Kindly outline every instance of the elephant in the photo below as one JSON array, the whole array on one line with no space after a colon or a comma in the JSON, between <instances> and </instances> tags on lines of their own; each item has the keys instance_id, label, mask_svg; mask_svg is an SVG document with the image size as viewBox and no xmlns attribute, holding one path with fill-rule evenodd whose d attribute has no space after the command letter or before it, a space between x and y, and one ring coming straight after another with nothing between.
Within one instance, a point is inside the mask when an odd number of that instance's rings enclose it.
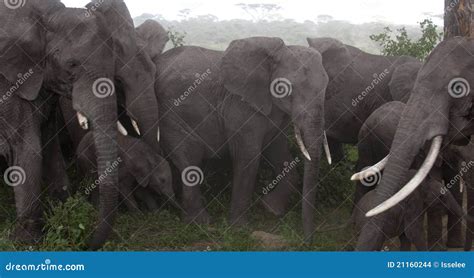
<instances>
[{"instance_id":1,"label":"elephant","mask_svg":"<svg viewBox=\"0 0 474 278\"><path fill-rule=\"evenodd\" d=\"M143 139L159 152L157 139L158 129L158 107L154 89L156 67L147 54L139 49L132 19L124 2L119 0L96 0L89 4L87 9L66 8L59 0L33 0L22 2L24 5L13 6L8 2L0 4L0 13L4 22L2 34L0 38L0 74L5 77L16 96L31 102L38 100L40 92L51 92L50 96L62 96L72 99L72 103L82 127L89 129L93 132L97 158L98 171L102 173L107 171L109 167L117 158L117 135L116 124L118 116L117 106L122 107L131 118L135 120L143 131ZM112 169L100 185L100 197L99 220L89 244L90 249L99 249L108 237L113 225L118 195L116 191L118 179L117 171ZM15 192L19 227L32 223L39 223L41 210L38 199L40 193L39 182L28 182L28 185L16 187ZM26 238L25 234L40 234L27 226L24 233L16 232L20 241ZM24 170L38 169L42 166L35 166ZM45 135L38 133L39 138ZM52 147L58 148L57 144Z\"/></svg>"},{"instance_id":2,"label":"elephant","mask_svg":"<svg viewBox=\"0 0 474 278\"><path fill-rule=\"evenodd\" d=\"M401 245L400 249L403 251L411 251L411 244L414 244L418 251L429 251L425 237L424 220L425 209L433 206L446 205L447 209L454 212L460 217L465 217L470 223L474 223L474 218L465 215L462 208L458 203L449 190L445 190L442 181L432 177L427 177L423 182L422 186L417 189L406 199L394 208L383 213L387 221L380 232L384 237L384 241L396 237L400 238ZM359 201L355 207L353 214L353 220L355 223L356 231L360 231L368 223L373 220L364 216L373 206L376 199L376 190L372 190L364 195ZM410 171L409 174L415 174L417 171Z\"/></svg>"},{"instance_id":3,"label":"elephant","mask_svg":"<svg viewBox=\"0 0 474 278\"><path fill-rule=\"evenodd\" d=\"M366 120L359 133L359 138L358 149L359 157L356 166L356 171L361 171L381 160L388 155L393 139L395 135L396 129L406 105L402 102L394 101L383 105L379 108ZM445 206L437 205L429 206L427 211L429 228L428 229L428 248L431 250L444 250L443 237L443 227L442 218L445 213ZM454 153L449 148L442 153L442 162L431 170L430 176L448 183L453 180L452 169L458 168L456 163L453 159ZM369 169L366 177L356 177L357 182L354 200L355 205L368 192L374 189L377 184L380 180L381 172L376 169L372 171ZM459 215L448 209L449 219L460 219ZM454 197L458 195L458 187L452 186L449 194ZM419 165L424 158L420 156L415 160L414 164ZM448 239L450 230L455 228L451 223L448 223ZM456 197L457 204L462 204L462 201L458 201ZM452 247L448 241L447 246Z\"/></svg>"},{"instance_id":4,"label":"elephant","mask_svg":"<svg viewBox=\"0 0 474 278\"><path fill-rule=\"evenodd\" d=\"M262 155L273 165L279 174L294 159L288 150L286 129L292 122L295 126L297 141L306 159L303 189L303 220L305 237L309 240L314 230L315 191L324 136L324 98L328 77L322 65L321 56L316 50L300 46L286 46L280 38L254 37L232 41L224 53L193 46L185 46L172 49L160 55L158 60L156 90L160 112L160 128L162 132L161 148L182 174L182 198L186 222L207 223L211 220L204 206L199 186L204 177L199 167L204 159L219 158L226 153L230 154L233 167L232 196L229 223L243 226L248 222L245 213L252 205L252 198L258 169ZM262 199L283 207L292 188L291 184L280 184ZM272 197L279 201L271 201Z\"/></svg>"},{"instance_id":5,"label":"elephant","mask_svg":"<svg viewBox=\"0 0 474 278\"><path fill-rule=\"evenodd\" d=\"M342 144L357 144L357 137L360 129L365 121L377 108L386 103L394 100L403 101L406 94L410 92L411 88L415 81L417 72L421 67L422 63L415 58L407 56L395 56L391 57L369 54L353 46L347 45L336 39L330 38L307 38L310 47L321 53L324 67L329 77L329 82L326 95L325 106L325 121L330 148L337 161L343 158ZM401 67L405 69L397 70Z\"/></svg>"},{"instance_id":6,"label":"elephant","mask_svg":"<svg viewBox=\"0 0 474 278\"><path fill-rule=\"evenodd\" d=\"M120 164L118 165L119 181L119 192L130 211L138 212L138 205L134 196L135 194L143 198L149 209L156 209L156 205L153 201L153 193L166 196L171 203L175 204L175 197L172 182L171 170L168 163L147 144L140 139L135 138L123 135L119 135L118 140ZM94 179L97 179L96 154L93 142L93 137L92 133L87 133L81 141L77 149L77 156L79 167L82 173L86 173L86 175L94 174Z\"/></svg>"},{"instance_id":7,"label":"elephant","mask_svg":"<svg viewBox=\"0 0 474 278\"><path fill-rule=\"evenodd\" d=\"M457 37L445 40L436 47L428 57L419 72L409 100L398 125L389 154L382 164L384 169L383 175L377 190L375 205L378 205L367 213L367 217L372 217L371 221L363 228L358 241L357 250L379 250L383 242L383 235L378 231L383 228L387 219L381 213L390 209L411 194L421 183L438 160L438 156L442 148L446 148L451 145L465 145L469 143L469 138L474 132L474 126L471 122L473 115L472 104L473 96L470 92L469 80L473 80L473 60L469 58L474 49L474 39ZM403 181L414 161L426 144L429 150L415 176L405 185Z\"/></svg>"}]
</instances>

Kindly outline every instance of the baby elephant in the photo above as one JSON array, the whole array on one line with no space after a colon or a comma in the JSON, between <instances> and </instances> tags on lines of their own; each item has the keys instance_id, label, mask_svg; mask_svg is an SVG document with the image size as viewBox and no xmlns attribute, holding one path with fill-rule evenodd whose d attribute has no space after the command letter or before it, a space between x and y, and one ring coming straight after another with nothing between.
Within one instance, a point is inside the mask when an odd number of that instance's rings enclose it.
<instances>
[{"instance_id":1,"label":"baby elephant","mask_svg":"<svg viewBox=\"0 0 474 278\"><path fill-rule=\"evenodd\" d=\"M389 222L385 224L381 231L385 236L387 240L395 237L399 237L402 251L410 251L412 243L420 251L427 251L427 244L425 239L424 220L425 211L429 207L437 205L444 205L450 211L460 217L465 217L468 222L474 222L473 218L465 215L462 208L457 202L449 190L444 187L442 182L428 176L423 183L417 190L401 203L397 206L385 213L384 219L389 219ZM365 194L354 208L353 219L358 233L372 219L366 217L365 214L377 205L376 200L376 189ZM416 171L411 171L409 178L416 174Z\"/></svg>"},{"instance_id":2,"label":"baby elephant","mask_svg":"<svg viewBox=\"0 0 474 278\"><path fill-rule=\"evenodd\" d=\"M118 155L119 159L118 167L119 177L119 191L125 202L129 210L137 212L139 209L135 198L141 199L147 205L148 209L153 210L158 209L150 191L159 194L163 194L170 200L173 205L176 204L172 183L172 176L170 167L166 160L159 155L150 147L146 143L139 139L119 134L118 139L119 151ZM76 151L79 167L83 173L90 176L93 174L93 178L97 178L96 154L93 142L93 133L87 133L80 143Z\"/></svg>"}]
</instances>

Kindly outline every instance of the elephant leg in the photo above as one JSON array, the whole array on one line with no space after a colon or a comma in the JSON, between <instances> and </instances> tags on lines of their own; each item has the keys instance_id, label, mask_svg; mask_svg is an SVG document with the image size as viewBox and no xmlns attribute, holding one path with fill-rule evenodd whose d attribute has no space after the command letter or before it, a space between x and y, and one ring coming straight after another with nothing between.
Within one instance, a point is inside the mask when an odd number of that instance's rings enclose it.
<instances>
[{"instance_id":1,"label":"elephant leg","mask_svg":"<svg viewBox=\"0 0 474 278\"><path fill-rule=\"evenodd\" d=\"M447 227L448 231L447 242L446 244L448 248L460 248L464 245L464 240L462 236L462 219L454 213L448 210L448 223ZM462 206L463 200L463 196L460 190L459 176L456 178L459 172L459 169L452 168L451 164L444 163L443 177L447 185L451 181L456 181L453 186L450 190L451 193L458 203Z\"/></svg>"},{"instance_id":2,"label":"elephant leg","mask_svg":"<svg viewBox=\"0 0 474 278\"><path fill-rule=\"evenodd\" d=\"M370 218L361 230L358 240L357 244L356 251L378 251L382 250L384 243L386 239L385 235L383 232L383 226L379 226L378 223L383 223L377 219L380 215Z\"/></svg>"},{"instance_id":3,"label":"elephant leg","mask_svg":"<svg viewBox=\"0 0 474 278\"><path fill-rule=\"evenodd\" d=\"M466 181L467 201L467 212L469 216L474 217L474 185L472 184L471 183L471 179L470 175L473 175L469 173L469 177ZM474 234L474 223L470 222L467 223L466 232L466 240L464 248L465 251L469 251L472 249Z\"/></svg>"},{"instance_id":4,"label":"elephant leg","mask_svg":"<svg viewBox=\"0 0 474 278\"><path fill-rule=\"evenodd\" d=\"M43 180L47 186L48 192L52 197L59 200L64 201L69 197L70 184L66 169L66 165L61 149L59 139L56 135L55 137L50 138L49 142L45 142L43 152Z\"/></svg>"},{"instance_id":5,"label":"elephant leg","mask_svg":"<svg viewBox=\"0 0 474 278\"><path fill-rule=\"evenodd\" d=\"M421 219L414 222L408 227L407 227L405 231L406 237L414 244L418 251L427 251L428 249L425 237L423 223Z\"/></svg>"},{"instance_id":6,"label":"elephant leg","mask_svg":"<svg viewBox=\"0 0 474 278\"><path fill-rule=\"evenodd\" d=\"M18 153L14 151L14 157L11 167L6 170L9 173L5 173L5 180L7 184L14 187L15 202L16 206L17 218L16 226L11 237L14 241L26 244L34 244L38 242L42 235L42 228L43 224L41 220L42 212L40 198L41 192L42 164L42 160L40 138L31 138L31 136L25 136L29 142L24 145Z\"/></svg>"},{"instance_id":7,"label":"elephant leg","mask_svg":"<svg viewBox=\"0 0 474 278\"><path fill-rule=\"evenodd\" d=\"M283 179L274 187L272 184L273 189L268 188L266 191L264 188L264 195L262 199L265 208L270 212L277 216L283 216L286 212L291 194L297 192L298 176L295 169L288 170L289 165L295 160L291 154L289 149L287 140L283 133L279 133L272 143L264 150L263 157L268 163L272 169L275 177L284 175Z\"/></svg>"},{"instance_id":8,"label":"elephant leg","mask_svg":"<svg viewBox=\"0 0 474 278\"><path fill-rule=\"evenodd\" d=\"M138 188L135 192L135 197L136 195L138 199L146 205L148 211L153 212L157 211L159 208L159 206L157 202L153 196L154 193L145 188Z\"/></svg>"},{"instance_id":9,"label":"elephant leg","mask_svg":"<svg viewBox=\"0 0 474 278\"><path fill-rule=\"evenodd\" d=\"M399 236L400 244L400 251L411 251L411 242L405 234L404 232L403 234Z\"/></svg>"},{"instance_id":10,"label":"elephant leg","mask_svg":"<svg viewBox=\"0 0 474 278\"><path fill-rule=\"evenodd\" d=\"M202 155L197 154L198 147L194 148L191 147L187 148L182 148L173 152L172 157L172 161L179 171L178 178L181 182L182 194L182 202L185 223L194 223L200 225L205 225L210 223L210 217L204 205L204 198L201 192L199 181L202 182L205 178L200 167L202 163ZM197 176L199 180L196 184L194 180Z\"/></svg>"},{"instance_id":11,"label":"elephant leg","mask_svg":"<svg viewBox=\"0 0 474 278\"><path fill-rule=\"evenodd\" d=\"M141 211L140 210L136 201L134 197L133 189L136 188L132 185L134 185L134 181L132 178L128 177L120 177L119 184L119 192L123 199L125 204L130 212L134 213L138 213Z\"/></svg>"},{"instance_id":12,"label":"elephant leg","mask_svg":"<svg viewBox=\"0 0 474 278\"><path fill-rule=\"evenodd\" d=\"M261 155L261 142L263 141L263 137L258 136L258 134L253 134L255 136L243 138L243 136L238 136L237 142L230 143L233 146L239 146L237 147L231 147L231 150L233 162L233 172L232 197L230 215L230 222L232 225L243 226L248 225L247 212L251 207L252 198L255 188L255 184L259 167Z\"/></svg>"},{"instance_id":13,"label":"elephant leg","mask_svg":"<svg viewBox=\"0 0 474 278\"><path fill-rule=\"evenodd\" d=\"M443 225L442 221L444 210L441 206L435 205L430 207L427 211L428 227L427 231L428 237L428 246L431 251L442 251L446 250L443 239Z\"/></svg>"}]
</instances>

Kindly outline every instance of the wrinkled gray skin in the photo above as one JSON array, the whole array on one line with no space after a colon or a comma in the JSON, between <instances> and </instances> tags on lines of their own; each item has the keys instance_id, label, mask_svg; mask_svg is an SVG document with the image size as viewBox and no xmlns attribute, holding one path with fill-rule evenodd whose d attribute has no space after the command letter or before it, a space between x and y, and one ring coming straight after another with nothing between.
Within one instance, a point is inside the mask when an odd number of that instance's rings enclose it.
<instances>
[{"instance_id":1,"label":"wrinkled gray skin","mask_svg":"<svg viewBox=\"0 0 474 278\"><path fill-rule=\"evenodd\" d=\"M126 99L125 106L129 115L137 120L143 129L151 131L145 140L156 145L158 111L153 89L155 66L147 56L138 52L137 43L134 37L133 22L123 1L97 0L98 7L90 10L66 8L58 0L25 0L25 5L17 9L8 9L2 1L0 5L0 14L3 20L3 31L0 40L0 72L12 85L17 82L18 76L31 70L35 73L15 91L16 95L28 101L36 100L42 88L72 98L74 109L88 118L98 156L97 161L99 172L106 171L107 166L117 159L116 137L117 105L117 97ZM97 249L104 243L112 228L117 202L116 184L118 176L116 171L111 171L100 187L100 201L99 222L89 245L93 249ZM22 227L26 223L37 223L41 214L40 206L35 196L39 196L39 182L16 189L16 199L20 230L15 232L18 239L28 241L32 234L35 238L39 233L28 227ZM93 83L100 78L108 78L117 84L115 94L102 98L96 97L93 93ZM128 61L128 67L124 67L121 61ZM112 57L120 57L116 62Z\"/></svg>"},{"instance_id":2,"label":"wrinkled gray skin","mask_svg":"<svg viewBox=\"0 0 474 278\"><path fill-rule=\"evenodd\" d=\"M323 58L323 64L329 77L329 82L326 95L325 106L325 114L326 130L331 149L336 161L343 158L342 143L351 144L356 144L359 131L363 123L377 108L386 103L394 100L403 101L414 83L417 72L421 66L421 62L414 58L406 56L391 57L369 54L355 47L344 44L336 39L328 38L307 38L309 46L320 52ZM401 66L407 67L402 70L396 70ZM407 70L413 73L407 75Z\"/></svg>"},{"instance_id":3,"label":"wrinkled gray skin","mask_svg":"<svg viewBox=\"0 0 474 278\"><path fill-rule=\"evenodd\" d=\"M150 210L156 208L155 202L150 201L148 197L153 198L145 189L150 189L153 193L166 196L173 205L175 201L174 192L172 186L171 170L167 162L150 147L140 139L135 138L128 136L118 135L118 142L120 163L118 171L119 175L119 191L129 209L134 212L138 211L138 205L135 199L136 192L139 197L145 197L145 203ZM89 133L84 136L77 149L77 155L78 163L82 173L93 177L96 181L98 174L96 164L96 154L94 146L92 133Z\"/></svg>"},{"instance_id":4,"label":"wrinkled gray skin","mask_svg":"<svg viewBox=\"0 0 474 278\"><path fill-rule=\"evenodd\" d=\"M465 58L471 56L474 50L474 40L467 38L453 38L444 41L437 46L427 59L419 73L412 93L397 129L390 152L391 156L384 171L383 177L377 189L376 205L380 204L392 196L404 186L403 182L415 158L426 143L431 141L435 136L443 136L444 145L455 144L466 144L474 131L474 126L471 121L474 116L472 109L473 94L461 95L457 98L453 98L449 92L449 84L456 78L462 77L467 80L474 80L474 60ZM387 219L382 215L373 216L372 221L362 229L357 248L359 250L380 250L383 243L383 233L374 233L374 228L383 227Z\"/></svg>"},{"instance_id":5,"label":"wrinkled gray skin","mask_svg":"<svg viewBox=\"0 0 474 278\"><path fill-rule=\"evenodd\" d=\"M470 216L474 218L474 174L472 170L472 166L474 162L474 144L471 139L471 142L466 146L452 146L451 148L458 158L458 163L461 163L462 178L464 181L465 190L467 191L467 210ZM474 223L467 223L466 232L466 240L464 246L464 251L469 251L473 248L474 230Z\"/></svg>"},{"instance_id":6,"label":"wrinkled gray skin","mask_svg":"<svg viewBox=\"0 0 474 278\"><path fill-rule=\"evenodd\" d=\"M428 249L425 237L424 220L424 216L426 208L434 206L443 205L459 217L463 217L464 213L461 207L452 195L450 191L443 191L443 183L429 176L418 189L404 201L394 208L382 214L387 221L379 232L384 235L382 246L385 241L395 237L399 237L401 242L401 251L411 251L411 244L415 245L418 251L427 251ZM354 208L353 219L358 232L369 223L373 220L364 215L375 206L377 190L373 190L363 196ZM474 223L471 217L465 216L469 222ZM414 175L417 171L409 171L410 177ZM409 178L406 179L407 183Z\"/></svg>"},{"instance_id":7,"label":"wrinkled gray skin","mask_svg":"<svg viewBox=\"0 0 474 278\"><path fill-rule=\"evenodd\" d=\"M356 167L356 171L359 172L365 168L374 165L388 155L399 121L406 106L404 103L394 101L386 104L377 109L366 121L359 132L359 138L358 149L359 157ZM442 218L445 214L445 208L442 206L433 206L428 207L428 248L431 250L445 250L446 248L443 242L443 227ZM451 150L445 150L443 154L442 164L435 166L431 171L430 176L437 179L449 182L454 178L451 172L451 167L457 168L456 163L451 162L453 154ZM369 178L362 183L357 181L354 203L357 203L363 195L375 188L366 186L363 184L373 184L380 181L380 175L375 179ZM453 229L457 229L450 223L448 223L448 234L453 238ZM450 219L457 219L459 222L459 216L447 209ZM453 186L450 194L456 196L459 191L458 186ZM423 156L416 158L415 164L419 165L422 162ZM460 204L463 202L458 200L456 201ZM448 241L448 247L452 247ZM459 240L462 241L462 235ZM458 234L462 234L460 230Z\"/></svg>"},{"instance_id":8,"label":"wrinkled gray skin","mask_svg":"<svg viewBox=\"0 0 474 278\"><path fill-rule=\"evenodd\" d=\"M320 53L309 48L297 46L286 46L280 38L257 37L233 41L225 52L221 52L190 46L176 48L166 52L158 59L158 77L156 90L161 110L162 149L168 154L176 167L182 172L189 166L201 166L204 159L221 157L226 152L230 153L233 165L232 199L230 215L231 224L245 224L247 220L245 213L252 205L252 196L262 153L275 167L280 174L285 163L293 160L286 147L288 134L283 133L291 122L301 130L302 137L313 161L305 163L303 215L305 235L309 238L314 230L314 215L315 191L319 168L324 123L323 114L324 96L328 78L322 66ZM187 220L202 223L209 223L209 217L205 209L199 186L183 186L183 203ZM278 78L287 78L292 84L292 94L282 98L273 97L270 91L271 82ZM271 202L271 198L279 195L288 196L292 186L279 186L265 198ZM201 75L202 80L187 96L183 96ZM275 206L285 205L274 202ZM283 152L277 151L281 145ZM267 150L272 156L266 156ZM203 75L209 70L209 74Z\"/></svg>"}]
</instances>

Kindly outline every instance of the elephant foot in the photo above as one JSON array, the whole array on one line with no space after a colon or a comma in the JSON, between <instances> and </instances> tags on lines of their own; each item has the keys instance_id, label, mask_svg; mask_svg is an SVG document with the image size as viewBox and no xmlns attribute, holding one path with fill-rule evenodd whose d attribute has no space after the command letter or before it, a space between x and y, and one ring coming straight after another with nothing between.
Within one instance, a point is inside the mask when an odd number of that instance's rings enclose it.
<instances>
[{"instance_id":1,"label":"elephant foot","mask_svg":"<svg viewBox=\"0 0 474 278\"><path fill-rule=\"evenodd\" d=\"M211 223L211 219L208 213L205 209L201 209L199 213L189 214L186 215L184 219L187 224L207 225L208 225Z\"/></svg>"},{"instance_id":2,"label":"elephant foot","mask_svg":"<svg viewBox=\"0 0 474 278\"><path fill-rule=\"evenodd\" d=\"M449 237L447 244L446 244L448 248L463 248L465 243L461 238L455 237L451 237L450 239Z\"/></svg>"},{"instance_id":3,"label":"elephant foot","mask_svg":"<svg viewBox=\"0 0 474 278\"><path fill-rule=\"evenodd\" d=\"M287 199L279 198L278 197L278 196L265 195L262 199L262 203L265 209L277 217L283 217L286 213L288 204Z\"/></svg>"},{"instance_id":4,"label":"elephant foot","mask_svg":"<svg viewBox=\"0 0 474 278\"><path fill-rule=\"evenodd\" d=\"M19 222L18 222L13 231L10 235L10 240L22 245L35 245L40 242L43 235L42 232L42 225L38 221L32 220L24 220Z\"/></svg>"}]
</instances>

